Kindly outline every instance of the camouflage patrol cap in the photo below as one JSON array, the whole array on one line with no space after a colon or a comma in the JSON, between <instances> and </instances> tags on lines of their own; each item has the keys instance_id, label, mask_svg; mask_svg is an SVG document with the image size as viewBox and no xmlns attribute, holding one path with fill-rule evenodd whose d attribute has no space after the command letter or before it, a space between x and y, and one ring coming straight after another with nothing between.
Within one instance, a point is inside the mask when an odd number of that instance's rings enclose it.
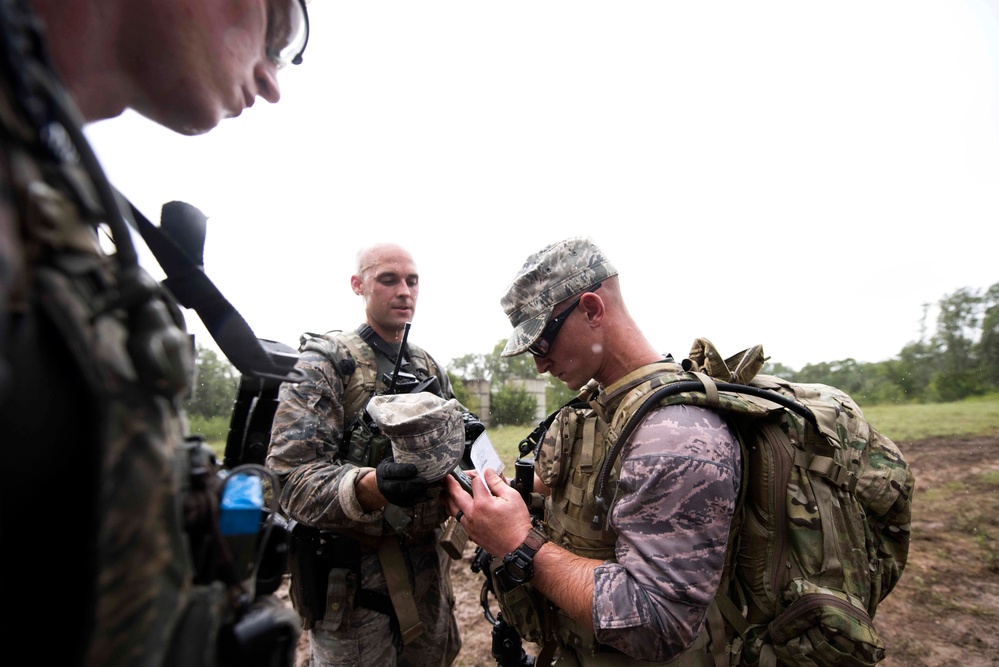
<instances>
[{"instance_id":1,"label":"camouflage patrol cap","mask_svg":"<svg viewBox=\"0 0 999 667\"><path fill-rule=\"evenodd\" d=\"M445 400L428 391L409 394L391 394L374 396L367 405L367 412L391 442L395 461L401 463L414 463L420 471L420 475L432 483L440 480L458 464L464 451L464 427L458 401L454 399Z\"/></svg>"},{"instance_id":2,"label":"camouflage patrol cap","mask_svg":"<svg viewBox=\"0 0 999 667\"><path fill-rule=\"evenodd\" d=\"M600 248L588 237L573 237L550 245L528 257L501 300L501 304L514 329L501 356L513 356L525 353L540 335L551 315L555 305L575 295L580 294L604 279L617 275L617 271Z\"/></svg>"}]
</instances>

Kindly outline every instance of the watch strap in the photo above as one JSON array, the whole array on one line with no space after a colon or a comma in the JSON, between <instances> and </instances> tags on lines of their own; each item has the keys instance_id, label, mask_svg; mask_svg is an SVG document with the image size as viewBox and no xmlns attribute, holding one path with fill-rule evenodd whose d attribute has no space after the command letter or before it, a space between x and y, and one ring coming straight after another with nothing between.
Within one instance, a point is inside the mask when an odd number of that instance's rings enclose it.
<instances>
[{"instance_id":1,"label":"watch strap","mask_svg":"<svg viewBox=\"0 0 999 667\"><path fill-rule=\"evenodd\" d=\"M517 550L533 559L536 554L548 539L542 530L537 527L532 527L525 538L524 542L519 546Z\"/></svg>"},{"instance_id":2,"label":"watch strap","mask_svg":"<svg viewBox=\"0 0 999 667\"><path fill-rule=\"evenodd\" d=\"M548 539L542 530L536 527L532 527L522 544L516 549L503 557L502 563L496 572L502 589L508 592L532 579L534 574L533 567L533 558ZM514 574L513 568L518 570L523 574Z\"/></svg>"}]
</instances>

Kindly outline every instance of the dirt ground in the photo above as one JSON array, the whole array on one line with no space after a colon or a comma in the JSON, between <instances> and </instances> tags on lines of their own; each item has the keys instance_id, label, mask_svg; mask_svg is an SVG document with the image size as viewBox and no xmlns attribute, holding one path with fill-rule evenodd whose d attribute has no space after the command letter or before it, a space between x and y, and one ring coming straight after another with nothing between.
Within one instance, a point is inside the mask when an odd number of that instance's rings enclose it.
<instances>
[{"instance_id":1,"label":"dirt ground","mask_svg":"<svg viewBox=\"0 0 999 667\"><path fill-rule=\"evenodd\" d=\"M917 477L909 561L898 586L880 606L874 622L888 650L882 667L999 667L999 437L898 443ZM475 546L470 544L463 560L455 562L453 572L459 621L464 645L454 667L492 667L490 628L478 600L483 575L470 572L469 563ZM308 666L308 639L303 634L297 667Z\"/></svg>"}]
</instances>

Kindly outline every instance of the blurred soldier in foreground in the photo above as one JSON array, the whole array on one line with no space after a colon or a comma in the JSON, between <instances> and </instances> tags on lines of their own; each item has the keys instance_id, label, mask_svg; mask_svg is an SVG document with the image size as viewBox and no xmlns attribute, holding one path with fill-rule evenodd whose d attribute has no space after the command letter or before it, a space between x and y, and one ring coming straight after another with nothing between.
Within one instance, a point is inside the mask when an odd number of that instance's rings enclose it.
<instances>
[{"instance_id":1,"label":"blurred soldier in foreground","mask_svg":"<svg viewBox=\"0 0 999 667\"><path fill-rule=\"evenodd\" d=\"M206 132L254 103L255 97L279 101L278 68L299 60L309 32L304 0L0 0L0 434L8 472L0 486L0 535L9 604L3 635L12 642L39 649L44 662L60 665L213 665L221 611L193 585L192 560L183 526L190 478L180 403L192 386L193 346L173 298L139 267L127 224L128 213L111 188L82 132L82 125L133 110L177 132L190 135ZM115 254L106 255L98 241L98 229L114 240Z\"/></svg>"}]
</instances>

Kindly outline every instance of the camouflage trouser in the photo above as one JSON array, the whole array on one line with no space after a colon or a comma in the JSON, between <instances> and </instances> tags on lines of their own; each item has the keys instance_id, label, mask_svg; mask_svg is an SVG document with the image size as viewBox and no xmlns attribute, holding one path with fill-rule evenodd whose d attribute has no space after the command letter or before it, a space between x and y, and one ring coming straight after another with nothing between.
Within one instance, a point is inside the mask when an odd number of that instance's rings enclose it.
<instances>
[{"instance_id":1,"label":"camouflage trouser","mask_svg":"<svg viewBox=\"0 0 999 667\"><path fill-rule=\"evenodd\" d=\"M407 549L406 557L416 573L414 594L417 610L424 627L423 633L399 653L402 643L397 630L385 614L365 608L355 608L336 631L324 630L321 623L310 631L311 667L405 667L446 667L453 662L462 644L454 613L454 600L450 575L451 560L433 539L433 549ZM387 594L387 586L376 555L368 554L362 557L362 588Z\"/></svg>"}]
</instances>

